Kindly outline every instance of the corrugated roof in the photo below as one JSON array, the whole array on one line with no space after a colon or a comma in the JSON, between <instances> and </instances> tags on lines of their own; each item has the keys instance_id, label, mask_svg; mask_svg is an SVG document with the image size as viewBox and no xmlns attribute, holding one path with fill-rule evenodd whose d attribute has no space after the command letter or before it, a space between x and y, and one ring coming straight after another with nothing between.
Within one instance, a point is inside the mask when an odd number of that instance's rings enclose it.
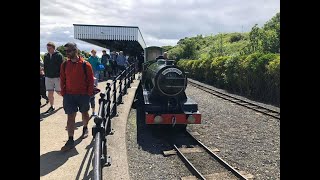
<instances>
[{"instance_id":1,"label":"corrugated roof","mask_svg":"<svg viewBox=\"0 0 320 180\"><path fill-rule=\"evenodd\" d=\"M93 25L77 24L73 24L74 26L74 38L77 39L89 42L94 42L95 40L120 41L137 41L143 49L146 48L146 44L138 27L134 26L120 26L98 25Z\"/></svg>"}]
</instances>

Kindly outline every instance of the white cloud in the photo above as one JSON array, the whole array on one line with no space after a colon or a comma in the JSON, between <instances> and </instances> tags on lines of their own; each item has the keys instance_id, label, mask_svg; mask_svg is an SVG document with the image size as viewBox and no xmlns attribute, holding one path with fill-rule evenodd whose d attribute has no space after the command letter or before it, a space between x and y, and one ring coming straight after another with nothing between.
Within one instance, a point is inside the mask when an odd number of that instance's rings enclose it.
<instances>
[{"instance_id":1,"label":"white cloud","mask_svg":"<svg viewBox=\"0 0 320 180\"><path fill-rule=\"evenodd\" d=\"M147 0L119 0L115 1L107 0L73 0L72 2L63 0L57 0L53 1L47 0L40 0L40 51L46 51L46 42L51 41L61 45L69 41L79 43L79 47L88 48L83 50L90 51L90 48L99 48L84 42L73 39L73 24L88 24L111 25L138 26L148 46L175 45L178 40L185 37L195 36L198 34L208 35L209 34L216 34L219 32L234 32L249 31L255 23L262 25L278 12L280 12L280 0L230 0L226 1L208 0L174 0L170 1L162 0L155 0L151 1Z\"/></svg>"}]
</instances>

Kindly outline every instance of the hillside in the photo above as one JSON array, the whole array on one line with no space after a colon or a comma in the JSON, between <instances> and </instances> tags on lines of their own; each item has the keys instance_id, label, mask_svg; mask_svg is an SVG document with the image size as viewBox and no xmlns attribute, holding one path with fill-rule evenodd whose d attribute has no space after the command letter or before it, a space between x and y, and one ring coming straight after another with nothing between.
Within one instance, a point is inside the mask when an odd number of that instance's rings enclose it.
<instances>
[{"instance_id":1,"label":"hillside","mask_svg":"<svg viewBox=\"0 0 320 180\"><path fill-rule=\"evenodd\" d=\"M255 24L249 33L227 33L204 37L200 34L195 37L186 38L179 40L176 46L165 46L164 49L169 52L169 58L178 60L177 65L189 73L188 76L192 78L227 90L231 92L245 96L252 99L280 106L280 12L273 17L260 28Z\"/></svg>"},{"instance_id":2,"label":"hillside","mask_svg":"<svg viewBox=\"0 0 320 180\"><path fill-rule=\"evenodd\" d=\"M231 33L224 33L213 35L204 36L202 35L198 35L194 37L187 37L179 40L176 46L162 46L169 54L171 58L179 60L180 59L203 59L201 60L211 59L220 56L231 56L238 55L249 54L257 52L268 53L280 53L280 12L279 12L267 22L260 28L259 28L257 24L253 26L250 32L241 33L237 32Z\"/></svg>"}]
</instances>

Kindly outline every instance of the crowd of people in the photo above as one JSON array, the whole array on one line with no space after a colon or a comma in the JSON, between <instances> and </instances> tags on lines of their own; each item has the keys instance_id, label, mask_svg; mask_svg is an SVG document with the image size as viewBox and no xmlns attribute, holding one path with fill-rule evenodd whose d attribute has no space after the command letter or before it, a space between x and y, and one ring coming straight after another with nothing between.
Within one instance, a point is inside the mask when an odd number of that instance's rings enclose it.
<instances>
[{"instance_id":1,"label":"crowd of people","mask_svg":"<svg viewBox=\"0 0 320 180\"><path fill-rule=\"evenodd\" d=\"M97 51L93 49L90 56L87 61L82 57L76 43L70 42L64 45L64 52L65 50L67 60L65 62L63 54L56 50L56 45L52 42L47 42L47 53L45 54L43 60L40 56L40 107L42 107L41 100L43 97L46 101L45 105L50 104L49 109L43 113L48 114L55 111L54 96L54 91L58 95L63 97L63 108L67 117L67 122L68 140L61 149L61 151L66 151L72 149L74 146L74 134L76 113L79 111L82 115L83 128L81 137L85 139L88 135L88 130L87 126L90 118L89 113L91 107L91 116L96 116L95 109L95 94L99 93L98 85L98 81L102 81L118 75L132 63L134 63L135 59L130 57L131 58L125 57L123 51L115 52L114 50L109 56L103 49L101 59L96 55Z\"/></svg>"},{"instance_id":2,"label":"crowd of people","mask_svg":"<svg viewBox=\"0 0 320 180\"><path fill-rule=\"evenodd\" d=\"M136 65L138 65L137 69L141 72L142 68L143 56L141 55L136 57L132 56L125 56L123 51L116 52L116 51L111 52L110 55L106 53L106 49L102 51L102 57L100 58L96 55L97 51L93 49L91 51L91 55L87 61L82 56L77 46L77 44L70 42L64 45L64 49L67 60L64 60L62 53L56 50L56 45L52 42L47 42L47 52L44 56L43 60L40 55L40 108L43 107L41 103L42 98L46 100L45 105L50 104L49 109L43 113L46 114L51 113L55 111L54 98L54 92L63 98L63 108L67 117L67 123L68 139L64 146L60 150L65 151L72 149L74 146L74 138L75 120L78 110L82 115L83 128L81 137L85 139L88 135L88 130L87 126L90 119L89 112L91 107L91 116L96 116L95 109L95 95L101 91L98 88L98 81L102 81L112 77L116 77L131 64L137 62ZM163 53L163 59L167 59L167 53Z\"/></svg>"}]
</instances>

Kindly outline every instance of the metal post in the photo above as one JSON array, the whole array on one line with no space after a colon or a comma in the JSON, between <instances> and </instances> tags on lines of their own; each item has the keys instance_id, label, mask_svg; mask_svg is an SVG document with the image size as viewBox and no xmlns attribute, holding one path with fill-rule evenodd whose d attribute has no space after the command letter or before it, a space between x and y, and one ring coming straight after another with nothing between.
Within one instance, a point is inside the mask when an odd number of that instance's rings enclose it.
<instances>
[{"instance_id":1,"label":"metal post","mask_svg":"<svg viewBox=\"0 0 320 180\"><path fill-rule=\"evenodd\" d=\"M127 89L130 88L130 82L131 84L130 77L130 66L131 66L130 64L127 70Z\"/></svg>"},{"instance_id":2,"label":"metal post","mask_svg":"<svg viewBox=\"0 0 320 180\"><path fill-rule=\"evenodd\" d=\"M97 125L99 133L98 132L99 140L97 138L96 141L101 141L99 142L100 160L100 167L101 169L103 165L104 166L107 161L107 150L106 143L105 132L104 128L106 123L106 117L105 119L106 114L105 110L105 106L107 102L107 101L105 98L106 94L104 93L100 93L99 106L98 117L97 115L94 119L94 121ZM108 94L108 91L106 87L107 92ZM102 179L102 175L101 173L101 177ZM97 149L97 144L96 147ZM97 153L96 151L95 153Z\"/></svg>"},{"instance_id":3,"label":"metal post","mask_svg":"<svg viewBox=\"0 0 320 180\"><path fill-rule=\"evenodd\" d=\"M117 100L116 85L116 78L113 82L113 110L112 117L118 116L117 115Z\"/></svg>"},{"instance_id":4,"label":"metal post","mask_svg":"<svg viewBox=\"0 0 320 180\"><path fill-rule=\"evenodd\" d=\"M108 162L107 155L107 143L106 134L104 130L104 127L101 127L100 135L101 141L101 154L102 152L101 161L101 165L102 163L101 167L102 167Z\"/></svg>"},{"instance_id":5,"label":"metal post","mask_svg":"<svg viewBox=\"0 0 320 180\"><path fill-rule=\"evenodd\" d=\"M107 88L106 86L107 91L107 95L106 106L107 106L106 111L106 118L105 116L107 123L105 127L106 127L106 135L109 134L110 134L111 130L110 115L110 103L111 105L110 94L111 89L110 87L110 83L107 83Z\"/></svg>"},{"instance_id":6,"label":"metal post","mask_svg":"<svg viewBox=\"0 0 320 180\"><path fill-rule=\"evenodd\" d=\"M104 117L103 121L103 125L105 124L105 120L104 116L105 118L105 113L104 109L100 110L102 107L103 109L106 103L105 96L107 95L104 93L100 93L100 98L98 102L99 102L99 107L98 116L102 117L103 119ZM102 101L102 106L101 104Z\"/></svg>"},{"instance_id":7,"label":"metal post","mask_svg":"<svg viewBox=\"0 0 320 180\"><path fill-rule=\"evenodd\" d=\"M133 83L134 73L135 75L135 68L134 70L135 66L135 63L132 64L131 73L131 83Z\"/></svg>"},{"instance_id":8,"label":"metal post","mask_svg":"<svg viewBox=\"0 0 320 180\"><path fill-rule=\"evenodd\" d=\"M100 132L95 135L95 143L94 148L95 146L94 153L94 158L93 171L94 175L93 179L96 180L100 180L102 179L102 175L101 171L102 172L101 164L100 160L101 161L100 157L101 155L101 147Z\"/></svg>"},{"instance_id":9,"label":"metal post","mask_svg":"<svg viewBox=\"0 0 320 180\"><path fill-rule=\"evenodd\" d=\"M135 64L133 64L133 66L131 68L131 75L130 73L131 79L131 83L133 83L133 75L135 72L134 73L134 68Z\"/></svg>"},{"instance_id":10,"label":"metal post","mask_svg":"<svg viewBox=\"0 0 320 180\"><path fill-rule=\"evenodd\" d=\"M128 77L128 88L131 88L131 73L132 67L130 64L129 68Z\"/></svg>"},{"instance_id":11,"label":"metal post","mask_svg":"<svg viewBox=\"0 0 320 180\"><path fill-rule=\"evenodd\" d=\"M102 149L101 151L102 145L102 139L104 132L103 134L103 130L102 126L103 118L100 117L102 116L96 116L94 119L95 124L93 128L92 129L92 134L95 140L94 149L94 153L93 170L93 174L94 172L93 179L96 180L101 180L102 178L102 168L101 164L102 159L101 155ZM100 98L99 102L101 100Z\"/></svg>"},{"instance_id":12,"label":"metal post","mask_svg":"<svg viewBox=\"0 0 320 180\"><path fill-rule=\"evenodd\" d=\"M109 124L110 108L110 92L111 88L110 87L110 83L107 83L106 90L106 94L107 98L102 100L104 100L103 106L99 108L102 108L101 113L104 115L99 116L101 114L98 114L98 117L103 119L103 128L100 133L102 144L101 142L102 150L102 159L101 157L102 166L102 168L105 164L110 165L110 158L107 158L107 140L106 135L109 133L106 131L106 127L107 129ZM105 95L104 96L105 98Z\"/></svg>"},{"instance_id":13,"label":"metal post","mask_svg":"<svg viewBox=\"0 0 320 180\"><path fill-rule=\"evenodd\" d=\"M102 164L102 167L106 165L109 166L111 165L111 160L109 155L107 158L107 139L105 135L102 136L102 133L101 135L102 137L100 138L104 139L102 141L102 145L101 143L102 147L102 152L103 156L101 160Z\"/></svg>"},{"instance_id":14,"label":"metal post","mask_svg":"<svg viewBox=\"0 0 320 180\"><path fill-rule=\"evenodd\" d=\"M124 86L123 95L127 94L127 69L128 69L127 67L124 71L124 77L125 75L124 80Z\"/></svg>"},{"instance_id":15,"label":"metal post","mask_svg":"<svg viewBox=\"0 0 320 180\"><path fill-rule=\"evenodd\" d=\"M133 78L132 82L134 79L135 81L136 68L135 70L136 65L136 63L133 68L134 68L134 73L132 74Z\"/></svg>"},{"instance_id":16,"label":"metal post","mask_svg":"<svg viewBox=\"0 0 320 180\"><path fill-rule=\"evenodd\" d=\"M122 74L121 74L119 82L119 95L117 104L122 104L123 103L122 100L122 77L121 79Z\"/></svg>"}]
</instances>

